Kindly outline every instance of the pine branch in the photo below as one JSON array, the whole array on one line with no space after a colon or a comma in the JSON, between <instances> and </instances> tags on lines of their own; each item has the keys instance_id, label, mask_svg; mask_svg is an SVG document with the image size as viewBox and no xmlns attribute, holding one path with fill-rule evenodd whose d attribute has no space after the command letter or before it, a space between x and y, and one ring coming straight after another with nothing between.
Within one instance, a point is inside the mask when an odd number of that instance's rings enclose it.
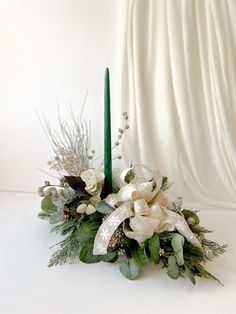
<instances>
[{"instance_id":1,"label":"pine branch","mask_svg":"<svg viewBox=\"0 0 236 314\"><path fill-rule=\"evenodd\" d=\"M214 275L207 271L203 265L198 261L196 257L190 256L185 256L185 262L192 272L193 274L199 276L197 277L202 277L208 279L212 279L216 281L222 285L223 286L219 279L217 279Z\"/></svg>"},{"instance_id":2,"label":"pine branch","mask_svg":"<svg viewBox=\"0 0 236 314\"><path fill-rule=\"evenodd\" d=\"M226 244L222 245L220 245L216 242L206 239L204 239L202 243L203 245L204 246L205 246L213 252L214 256L217 256L221 254L225 253L225 249L228 247Z\"/></svg>"},{"instance_id":3,"label":"pine branch","mask_svg":"<svg viewBox=\"0 0 236 314\"><path fill-rule=\"evenodd\" d=\"M77 228L79 224L81 224L84 218L83 215L81 215L74 219L67 221L63 221L62 223L58 224L51 229L51 232L55 232L61 234L62 236L67 235L67 234L72 232Z\"/></svg>"},{"instance_id":4,"label":"pine branch","mask_svg":"<svg viewBox=\"0 0 236 314\"><path fill-rule=\"evenodd\" d=\"M68 260L72 263L78 254L79 250L80 247L79 242L76 237L76 228L70 235L59 243L58 244L61 248L55 252L52 256L49 262L48 267L50 267L65 264Z\"/></svg>"}]
</instances>

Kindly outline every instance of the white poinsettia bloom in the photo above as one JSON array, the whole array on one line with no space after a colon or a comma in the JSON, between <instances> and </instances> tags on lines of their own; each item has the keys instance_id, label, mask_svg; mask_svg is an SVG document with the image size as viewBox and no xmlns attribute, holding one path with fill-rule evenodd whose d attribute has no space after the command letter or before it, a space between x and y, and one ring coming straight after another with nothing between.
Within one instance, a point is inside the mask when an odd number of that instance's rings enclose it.
<instances>
[{"instance_id":1,"label":"white poinsettia bloom","mask_svg":"<svg viewBox=\"0 0 236 314\"><path fill-rule=\"evenodd\" d=\"M100 193L102 188L102 184L104 180L105 176L103 172L93 169L89 169L87 170L82 172L81 174L81 178L85 183L86 184L86 188L85 188L88 193L92 195L96 194L98 192Z\"/></svg>"}]
</instances>

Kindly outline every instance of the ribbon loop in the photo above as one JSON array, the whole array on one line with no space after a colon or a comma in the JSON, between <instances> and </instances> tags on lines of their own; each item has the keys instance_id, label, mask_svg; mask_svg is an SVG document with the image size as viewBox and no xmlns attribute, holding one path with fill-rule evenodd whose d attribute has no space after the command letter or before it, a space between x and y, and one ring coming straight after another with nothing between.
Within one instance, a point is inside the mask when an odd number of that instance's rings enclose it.
<instances>
[{"instance_id":1,"label":"ribbon loop","mask_svg":"<svg viewBox=\"0 0 236 314\"><path fill-rule=\"evenodd\" d=\"M150 211L147 203L144 199L142 199L134 201L134 214L137 215L148 215Z\"/></svg>"},{"instance_id":2,"label":"ribbon loop","mask_svg":"<svg viewBox=\"0 0 236 314\"><path fill-rule=\"evenodd\" d=\"M136 240L141 247L145 241L153 236L154 233L160 233L166 231L172 231L176 230L195 246L201 248L201 244L191 230L184 218L179 214L167 208L168 203L168 199L164 193L160 190L161 187L162 177L158 171L151 171L150 168L144 165L139 165L152 173L154 181L142 182L140 178L135 177L135 182L141 182L139 183L129 183L122 187L117 194L110 194L105 201L115 209L103 223L99 228L95 238L93 254L96 255L107 254L107 249L112 236L117 228L124 220L129 219L129 228L124 226L124 232L127 237Z\"/></svg>"}]
</instances>

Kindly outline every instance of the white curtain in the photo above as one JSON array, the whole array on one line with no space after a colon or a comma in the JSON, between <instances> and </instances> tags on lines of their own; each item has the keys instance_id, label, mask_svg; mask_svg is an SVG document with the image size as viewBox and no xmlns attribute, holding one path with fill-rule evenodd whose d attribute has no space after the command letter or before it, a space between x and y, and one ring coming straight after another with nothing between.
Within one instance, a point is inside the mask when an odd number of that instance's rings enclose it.
<instances>
[{"instance_id":1,"label":"white curtain","mask_svg":"<svg viewBox=\"0 0 236 314\"><path fill-rule=\"evenodd\" d=\"M128 112L130 116L130 128L125 142L123 151L126 162L135 161L152 165L175 181L175 193L184 197L187 204L198 205L217 206L223 208L236 208L236 0L126 0L124 12L125 25L124 34L122 88L122 109Z\"/></svg>"}]
</instances>

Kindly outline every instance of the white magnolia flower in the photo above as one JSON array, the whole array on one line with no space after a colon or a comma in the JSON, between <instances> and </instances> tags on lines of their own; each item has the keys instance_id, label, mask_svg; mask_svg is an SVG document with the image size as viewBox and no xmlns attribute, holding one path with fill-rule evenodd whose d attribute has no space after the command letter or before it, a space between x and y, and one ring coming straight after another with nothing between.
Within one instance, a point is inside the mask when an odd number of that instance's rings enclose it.
<instances>
[{"instance_id":1,"label":"white magnolia flower","mask_svg":"<svg viewBox=\"0 0 236 314\"><path fill-rule=\"evenodd\" d=\"M103 172L93 169L89 169L87 170L82 172L81 174L81 178L86 184L86 191L91 195L97 194L98 193L100 194L102 190L102 186L105 176Z\"/></svg>"}]
</instances>

